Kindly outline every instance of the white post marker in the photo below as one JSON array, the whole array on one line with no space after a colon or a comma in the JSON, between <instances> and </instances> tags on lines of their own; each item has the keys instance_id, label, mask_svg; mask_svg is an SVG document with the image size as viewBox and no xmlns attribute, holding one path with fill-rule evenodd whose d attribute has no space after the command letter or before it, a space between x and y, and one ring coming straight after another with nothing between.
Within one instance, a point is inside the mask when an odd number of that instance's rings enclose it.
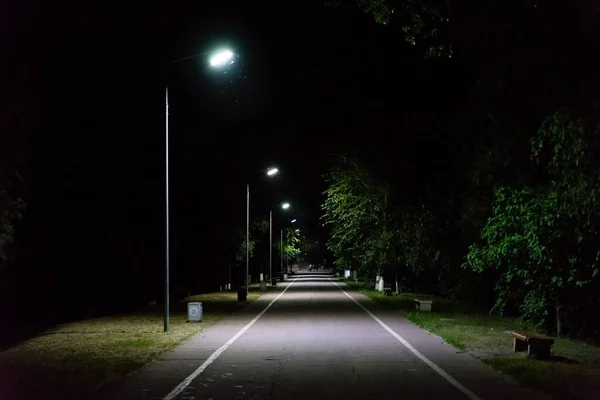
<instances>
[{"instance_id":1,"label":"white post marker","mask_svg":"<svg viewBox=\"0 0 600 400\"><path fill-rule=\"evenodd\" d=\"M278 300L294 282L293 281L274 299L253 319L237 333L222 346L209 356L210 357L168 394L162 400L172 400L178 395L197 377L211 364L241 336Z\"/></svg>"},{"instance_id":2,"label":"white post marker","mask_svg":"<svg viewBox=\"0 0 600 400\"><path fill-rule=\"evenodd\" d=\"M460 383L441 368L423 355L401 336L394 331L380 319L341 288L336 282L329 278L343 293L361 308L395 338L416 356L457 389L467 396L471 400L482 400L481 398Z\"/></svg>"}]
</instances>

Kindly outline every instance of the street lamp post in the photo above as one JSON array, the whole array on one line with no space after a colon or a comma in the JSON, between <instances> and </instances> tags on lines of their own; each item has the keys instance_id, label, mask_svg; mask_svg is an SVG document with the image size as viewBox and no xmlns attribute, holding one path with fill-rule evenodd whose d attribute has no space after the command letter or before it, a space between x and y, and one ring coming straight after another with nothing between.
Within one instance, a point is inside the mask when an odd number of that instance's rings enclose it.
<instances>
[{"instance_id":1,"label":"street lamp post","mask_svg":"<svg viewBox=\"0 0 600 400\"><path fill-rule=\"evenodd\" d=\"M269 218L269 240L270 238L269 245L269 279L272 285L273 280L272 275L272 215L273 213L271 208Z\"/></svg>"},{"instance_id":2,"label":"street lamp post","mask_svg":"<svg viewBox=\"0 0 600 400\"><path fill-rule=\"evenodd\" d=\"M169 240L170 236L169 229L170 225L169 220L169 143L168 120L168 85L165 89L165 208L165 220L166 224L165 233L165 260L164 297L165 295L164 304L164 332L169 331L169 313L170 309L169 290L170 265Z\"/></svg>"},{"instance_id":3,"label":"street lamp post","mask_svg":"<svg viewBox=\"0 0 600 400\"><path fill-rule=\"evenodd\" d=\"M165 87L165 224L165 257L164 294L165 298L164 301L165 305L164 312L164 332L169 331L170 295L170 234L169 229L170 225L169 214L169 125L169 115L168 84ZM210 58L210 65L214 67L226 65L233 56L232 52L228 50L217 52ZM168 69L173 65L182 61L193 59L210 52L202 52L186 57L174 60L167 65L167 76L168 74Z\"/></svg>"},{"instance_id":4,"label":"street lamp post","mask_svg":"<svg viewBox=\"0 0 600 400\"><path fill-rule=\"evenodd\" d=\"M294 223L298 220L294 219L291 221L289 222ZM296 232L300 230L298 229L297 229ZM298 264L299 266L299 261Z\"/></svg>"},{"instance_id":5,"label":"street lamp post","mask_svg":"<svg viewBox=\"0 0 600 400\"><path fill-rule=\"evenodd\" d=\"M270 247L269 258L269 265L270 267L269 272L269 276L272 283L272 230L272 209L270 210L269 225L269 230L270 244L269 249ZM290 204L286 202L286 203L281 204L281 208L285 210L290 208Z\"/></svg>"},{"instance_id":6,"label":"street lamp post","mask_svg":"<svg viewBox=\"0 0 600 400\"><path fill-rule=\"evenodd\" d=\"M246 208L246 276L244 280L246 289L246 299L249 292L249 257L249 242L250 238L249 234L250 220L250 187L247 183ZM267 171L267 175L270 177L275 176L280 171L276 168L271 167Z\"/></svg>"},{"instance_id":7,"label":"street lamp post","mask_svg":"<svg viewBox=\"0 0 600 400\"><path fill-rule=\"evenodd\" d=\"M250 215L250 197L249 184L247 184L246 209L247 213L246 224L246 275L245 279L246 287L246 299L249 291L249 237Z\"/></svg>"}]
</instances>

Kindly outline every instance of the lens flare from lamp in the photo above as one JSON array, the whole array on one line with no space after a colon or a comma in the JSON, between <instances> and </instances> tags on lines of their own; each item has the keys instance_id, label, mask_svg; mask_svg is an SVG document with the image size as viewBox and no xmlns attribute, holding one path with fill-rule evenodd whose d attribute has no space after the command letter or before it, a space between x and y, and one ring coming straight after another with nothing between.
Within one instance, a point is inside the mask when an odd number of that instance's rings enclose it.
<instances>
[{"instance_id":1,"label":"lens flare from lamp","mask_svg":"<svg viewBox=\"0 0 600 400\"><path fill-rule=\"evenodd\" d=\"M210 58L210 65L214 67L218 66L222 66L226 64L231 60L233 56L233 52L229 50L224 50L216 53Z\"/></svg>"}]
</instances>

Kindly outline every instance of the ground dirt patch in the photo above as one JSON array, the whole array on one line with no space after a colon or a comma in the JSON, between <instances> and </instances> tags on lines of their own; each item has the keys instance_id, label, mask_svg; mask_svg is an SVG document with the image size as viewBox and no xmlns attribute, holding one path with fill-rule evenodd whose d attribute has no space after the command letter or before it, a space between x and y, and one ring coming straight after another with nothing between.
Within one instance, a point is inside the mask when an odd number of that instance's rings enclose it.
<instances>
[{"instance_id":1,"label":"ground dirt patch","mask_svg":"<svg viewBox=\"0 0 600 400\"><path fill-rule=\"evenodd\" d=\"M163 332L163 316L161 305L132 313L89 319L60 325L0 353L0 399L82 398L109 383L119 379L150 362L189 338L246 305L237 301L237 292L219 292L189 297L173 305L168 333ZM187 323L186 301L203 301L204 317L202 323ZM247 298L251 301L260 296L260 292L252 290Z\"/></svg>"}]
</instances>

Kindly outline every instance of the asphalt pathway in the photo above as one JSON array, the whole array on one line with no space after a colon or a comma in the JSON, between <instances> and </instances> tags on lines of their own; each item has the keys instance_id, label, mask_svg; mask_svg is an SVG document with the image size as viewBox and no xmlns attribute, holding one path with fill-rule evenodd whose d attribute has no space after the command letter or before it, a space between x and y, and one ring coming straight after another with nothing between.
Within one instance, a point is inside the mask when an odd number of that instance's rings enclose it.
<instances>
[{"instance_id":1,"label":"asphalt pathway","mask_svg":"<svg viewBox=\"0 0 600 400\"><path fill-rule=\"evenodd\" d=\"M305 274L296 276L249 305L243 312L207 329L157 362L131 376L100 397L114 399L152 399L175 400L224 399L448 399L545 399L538 393L520 387L505 376L491 369L472 356L459 351L395 314L379 307L364 295L351 291L342 283L325 275Z\"/></svg>"}]
</instances>

